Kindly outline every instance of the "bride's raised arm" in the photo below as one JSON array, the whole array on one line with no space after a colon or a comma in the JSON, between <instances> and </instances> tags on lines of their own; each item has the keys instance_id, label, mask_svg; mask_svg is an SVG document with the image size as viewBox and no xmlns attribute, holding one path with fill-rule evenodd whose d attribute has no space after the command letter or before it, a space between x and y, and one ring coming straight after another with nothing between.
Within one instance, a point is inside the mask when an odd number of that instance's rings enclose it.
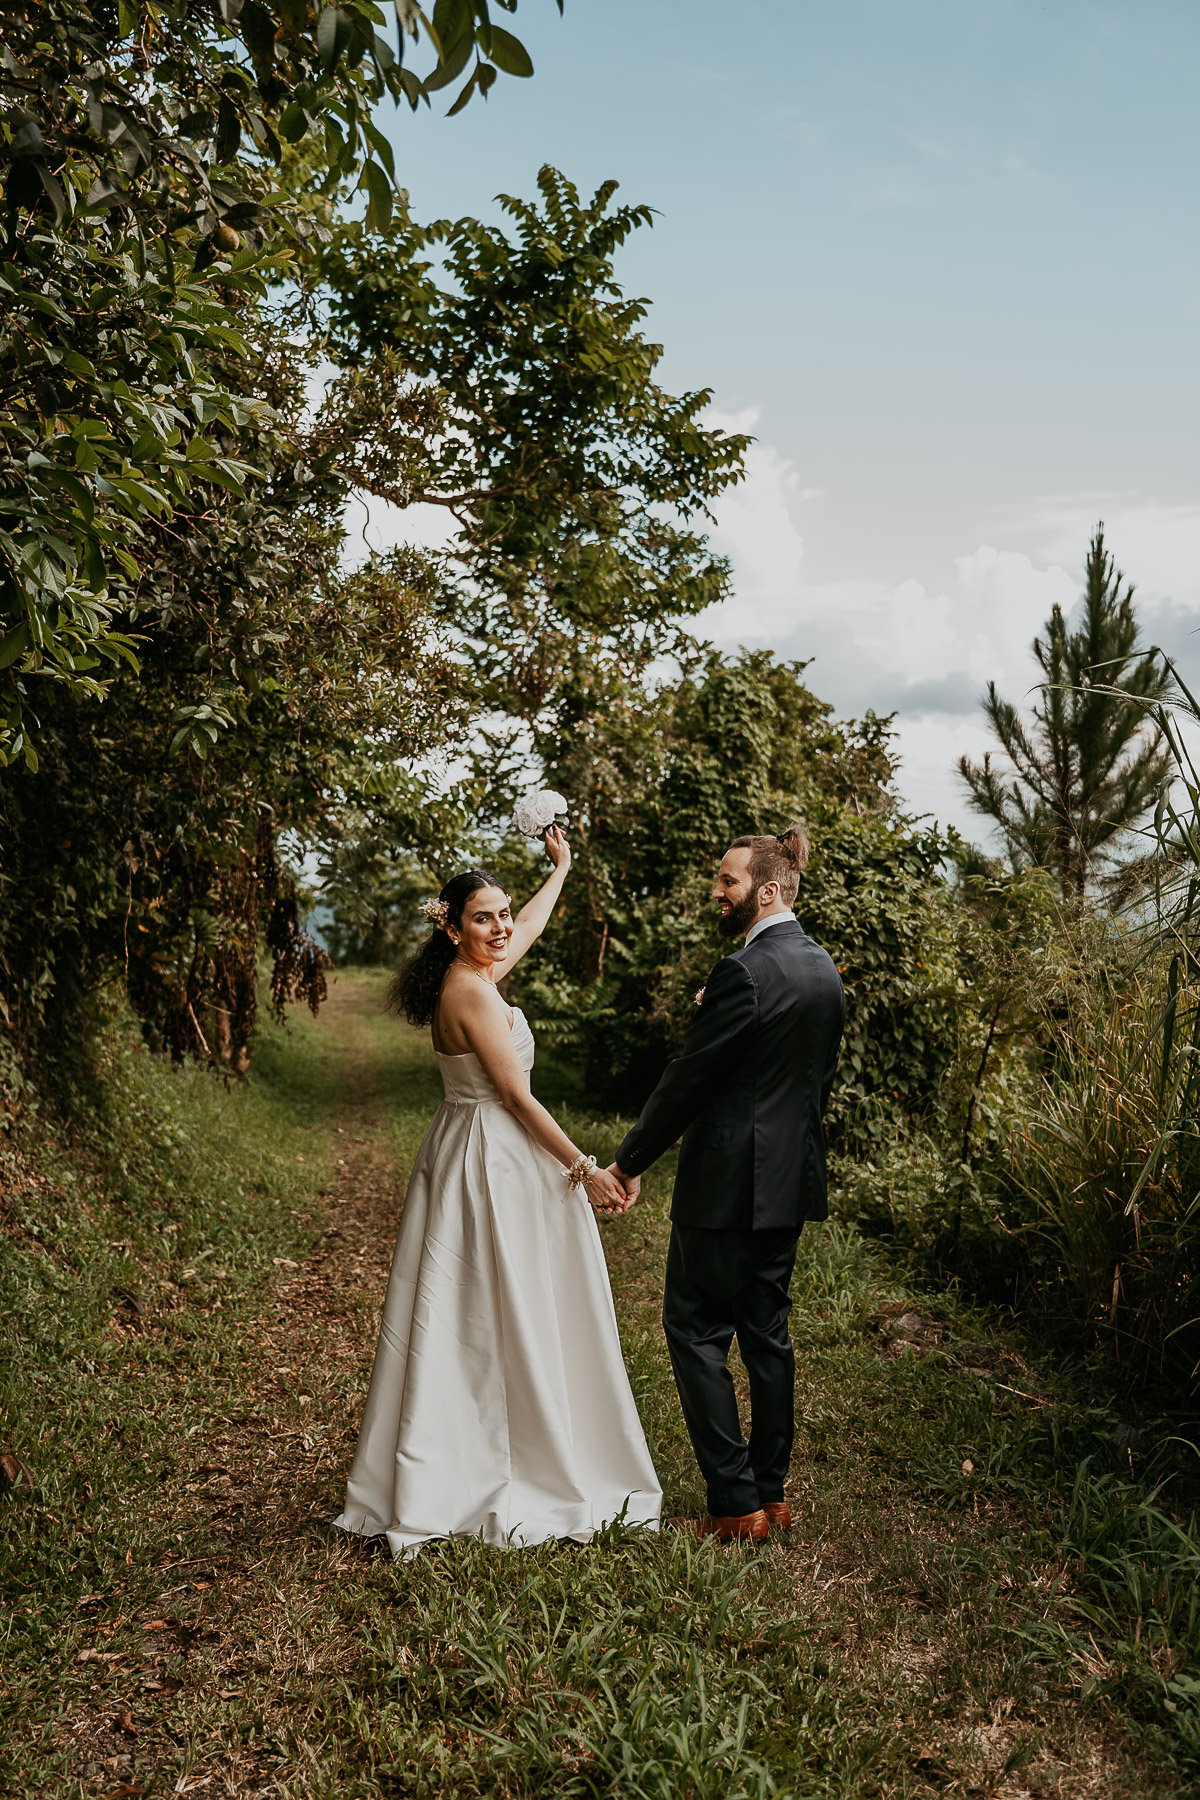
<instances>
[{"instance_id":1,"label":"bride's raised arm","mask_svg":"<svg viewBox=\"0 0 1200 1800\"><path fill-rule=\"evenodd\" d=\"M559 827L550 827L545 836L546 853L553 866L551 873L541 887L515 917L507 955L497 970L498 977L503 979L543 932L560 894L571 864L571 850Z\"/></svg>"}]
</instances>

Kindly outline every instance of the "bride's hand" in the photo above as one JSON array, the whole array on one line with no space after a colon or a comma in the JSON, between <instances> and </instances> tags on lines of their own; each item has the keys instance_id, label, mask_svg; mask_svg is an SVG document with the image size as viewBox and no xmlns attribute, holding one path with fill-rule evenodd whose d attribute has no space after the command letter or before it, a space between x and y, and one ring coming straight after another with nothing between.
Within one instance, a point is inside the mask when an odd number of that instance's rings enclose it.
<instances>
[{"instance_id":1,"label":"bride's hand","mask_svg":"<svg viewBox=\"0 0 1200 1800\"><path fill-rule=\"evenodd\" d=\"M563 833L556 825L547 830L544 841L547 856L556 870L561 868L564 874L569 870L572 858L570 847Z\"/></svg>"},{"instance_id":2,"label":"bride's hand","mask_svg":"<svg viewBox=\"0 0 1200 1800\"><path fill-rule=\"evenodd\" d=\"M597 1168L586 1180L584 1184L588 1200L599 1214L607 1216L625 1212L626 1192L608 1170Z\"/></svg>"}]
</instances>

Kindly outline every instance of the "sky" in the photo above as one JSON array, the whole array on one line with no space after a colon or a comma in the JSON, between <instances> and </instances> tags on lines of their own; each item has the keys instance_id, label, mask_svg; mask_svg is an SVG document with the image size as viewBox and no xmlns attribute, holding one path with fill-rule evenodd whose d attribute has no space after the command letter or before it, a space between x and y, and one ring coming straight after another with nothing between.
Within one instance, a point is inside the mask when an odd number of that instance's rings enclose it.
<instances>
[{"instance_id":1,"label":"sky","mask_svg":"<svg viewBox=\"0 0 1200 1800\"><path fill-rule=\"evenodd\" d=\"M1200 224L1198 202L1200 7L1179 0L850 0L563 0L521 0L513 25L536 63L532 80L499 79L486 105L384 119L416 217L491 216L497 192L532 195L539 165L551 161L586 191L615 176L623 199L651 204L656 222L619 253L618 279L652 303L647 332L665 347L661 375L668 388L712 390L711 416L755 435L745 482L719 502L712 540L733 562L734 594L700 622L722 648L764 644L811 663L809 683L843 715L895 711L905 801L981 838L953 772L957 755L988 747L977 702L989 678L1021 702L1037 676L1028 648L1054 602L1076 604L1089 535L1097 521L1138 594L1145 634L1200 678Z\"/></svg>"}]
</instances>

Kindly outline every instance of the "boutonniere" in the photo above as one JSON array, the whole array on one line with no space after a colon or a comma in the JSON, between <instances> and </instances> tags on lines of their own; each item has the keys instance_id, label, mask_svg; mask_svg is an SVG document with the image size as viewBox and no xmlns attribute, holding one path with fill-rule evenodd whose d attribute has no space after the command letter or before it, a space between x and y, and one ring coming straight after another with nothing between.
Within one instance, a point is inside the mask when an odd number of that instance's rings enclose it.
<instances>
[{"instance_id":1,"label":"boutonniere","mask_svg":"<svg viewBox=\"0 0 1200 1800\"><path fill-rule=\"evenodd\" d=\"M703 987L696 991L694 999L694 1004L698 1007L703 1004L706 989Z\"/></svg>"}]
</instances>

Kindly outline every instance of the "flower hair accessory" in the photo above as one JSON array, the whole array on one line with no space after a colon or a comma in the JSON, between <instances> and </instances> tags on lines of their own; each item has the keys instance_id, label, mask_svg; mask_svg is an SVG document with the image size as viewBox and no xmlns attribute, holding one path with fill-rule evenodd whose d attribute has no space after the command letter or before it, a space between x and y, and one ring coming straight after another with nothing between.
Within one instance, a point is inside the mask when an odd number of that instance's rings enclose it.
<instances>
[{"instance_id":1,"label":"flower hair accessory","mask_svg":"<svg viewBox=\"0 0 1200 1800\"><path fill-rule=\"evenodd\" d=\"M449 906L447 902L439 898L433 898L423 901L419 910L424 916L435 928L446 929L449 916Z\"/></svg>"},{"instance_id":2,"label":"flower hair accessory","mask_svg":"<svg viewBox=\"0 0 1200 1800\"><path fill-rule=\"evenodd\" d=\"M562 795L552 790L540 790L521 801L513 812L512 827L517 833L531 838L542 836L561 819L565 821L568 811L568 803Z\"/></svg>"}]
</instances>

